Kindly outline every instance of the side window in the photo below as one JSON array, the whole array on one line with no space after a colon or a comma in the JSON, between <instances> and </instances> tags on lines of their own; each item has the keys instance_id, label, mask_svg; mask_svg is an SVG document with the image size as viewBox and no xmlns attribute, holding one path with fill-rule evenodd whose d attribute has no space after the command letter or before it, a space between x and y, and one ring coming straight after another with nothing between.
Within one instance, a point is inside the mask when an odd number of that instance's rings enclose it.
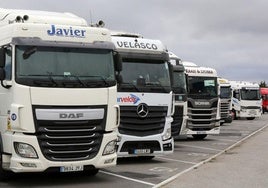
<instances>
[{"instance_id":1,"label":"side window","mask_svg":"<svg viewBox=\"0 0 268 188\"><path fill-rule=\"evenodd\" d=\"M7 47L6 50L6 56L5 69L4 67L6 75L6 80L11 80L12 70L12 65L11 67L12 63L11 65L12 59L12 54L11 47Z\"/></svg>"}]
</instances>

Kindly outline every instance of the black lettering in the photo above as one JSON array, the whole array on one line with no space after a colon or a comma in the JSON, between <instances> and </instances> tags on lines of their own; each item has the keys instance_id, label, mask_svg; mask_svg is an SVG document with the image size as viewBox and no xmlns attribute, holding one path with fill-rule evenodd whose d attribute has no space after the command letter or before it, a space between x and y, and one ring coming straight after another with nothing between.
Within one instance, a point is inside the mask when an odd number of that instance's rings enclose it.
<instances>
[{"instance_id":1,"label":"black lettering","mask_svg":"<svg viewBox=\"0 0 268 188\"><path fill-rule=\"evenodd\" d=\"M117 45L120 47L123 47L123 42L121 42L117 41Z\"/></svg>"}]
</instances>

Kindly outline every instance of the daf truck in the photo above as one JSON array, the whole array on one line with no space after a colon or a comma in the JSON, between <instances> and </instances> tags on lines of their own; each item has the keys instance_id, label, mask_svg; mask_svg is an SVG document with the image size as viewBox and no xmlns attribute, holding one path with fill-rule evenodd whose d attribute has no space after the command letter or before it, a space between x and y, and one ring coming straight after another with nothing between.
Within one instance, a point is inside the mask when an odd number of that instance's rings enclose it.
<instances>
[{"instance_id":1,"label":"daf truck","mask_svg":"<svg viewBox=\"0 0 268 188\"><path fill-rule=\"evenodd\" d=\"M120 107L120 124L118 128L118 134L119 136L117 153L119 157L137 157L150 159L156 156L169 154L173 152L174 146L174 142L171 133L171 127L173 108L173 95L171 85L171 78L172 68L169 62L169 56L167 50L161 41L143 38L140 34L135 34L124 32L115 32L112 32L112 39L122 59L122 71L118 73L121 81L118 87L117 101Z\"/></svg>"},{"instance_id":2,"label":"daf truck","mask_svg":"<svg viewBox=\"0 0 268 188\"><path fill-rule=\"evenodd\" d=\"M255 83L246 81L230 81L233 93L232 98L232 110L234 118L235 119L241 118L245 118L249 120L252 120L256 118L261 116L262 112L262 103L259 84Z\"/></svg>"},{"instance_id":3,"label":"daf truck","mask_svg":"<svg viewBox=\"0 0 268 188\"><path fill-rule=\"evenodd\" d=\"M232 101L231 103L232 96L232 92L231 85L229 81L229 80L223 78L219 78L220 92L220 114L221 118L220 123L221 125L225 123L231 123L232 121Z\"/></svg>"},{"instance_id":4,"label":"daf truck","mask_svg":"<svg viewBox=\"0 0 268 188\"><path fill-rule=\"evenodd\" d=\"M117 86L115 76L115 59L120 59L114 52L115 47L111 40L111 36L109 30L103 28L89 27L84 19L69 13L62 13L39 11L4 9L0 9L0 79L1 83L0 90L0 176L4 177L10 172L48 172L52 171L61 172L85 171L96 174L99 168L114 166L117 158L116 149L117 134L116 130L119 123L119 108L116 101Z\"/></svg>"},{"instance_id":5,"label":"daf truck","mask_svg":"<svg viewBox=\"0 0 268 188\"><path fill-rule=\"evenodd\" d=\"M216 70L212 68L208 67L197 66L195 63L182 61L185 68L186 73L188 76L188 114L187 131L187 135L192 135L196 139L204 139L207 135L216 134L220 134L220 108L219 89L218 78Z\"/></svg>"},{"instance_id":6,"label":"daf truck","mask_svg":"<svg viewBox=\"0 0 268 188\"><path fill-rule=\"evenodd\" d=\"M170 61L173 66L173 81L172 85L174 96L175 104L174 102L175 108L174 113L172 117L173 117L172 128L172 135L174 139L178 139L181 135L185 135L187 134L186 130L187 120L188 119L187 112L187 80L184 66L182 65L182 61L178 56L171 52L169 52Z\"/></svg>"}]
</instances>

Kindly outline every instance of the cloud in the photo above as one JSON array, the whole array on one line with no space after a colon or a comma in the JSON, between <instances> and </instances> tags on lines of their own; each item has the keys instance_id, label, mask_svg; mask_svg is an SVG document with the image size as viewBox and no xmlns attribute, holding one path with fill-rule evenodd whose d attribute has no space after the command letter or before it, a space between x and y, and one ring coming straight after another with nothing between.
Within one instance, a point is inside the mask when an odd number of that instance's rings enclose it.
<instances>
[{"instance_id":1,"label":"cloud","mask_svg":"<svg viewBox=\"0 0 268 188\"><path fill-rule=\"evenodd\" d=\"M50 11L71 12L83 17L88 21L96 22L103 19L108 28L114 30L122 30L131 32L140 33L146 37L156 39L160 39L168 48L184 60L191 61L203 66L209 66L215 68L221 76L232 79L259 81L264 80L268 81L266 59L268 59L268 46L266 41L268 41L268 2L265 0L227 0L223 1L217 0L204 0L200 1L194 0L170 0L166 1L160 0L138 0L134 1L126 0L113 0L109 1L101 0L93 0L89 1L79 0L74 1L58 0L57 1L51 0L42 1L30 0L25 1L17 0L11 1L1 1L0 7L5 8L38 9Z\"/></svg>"}]
</instances>

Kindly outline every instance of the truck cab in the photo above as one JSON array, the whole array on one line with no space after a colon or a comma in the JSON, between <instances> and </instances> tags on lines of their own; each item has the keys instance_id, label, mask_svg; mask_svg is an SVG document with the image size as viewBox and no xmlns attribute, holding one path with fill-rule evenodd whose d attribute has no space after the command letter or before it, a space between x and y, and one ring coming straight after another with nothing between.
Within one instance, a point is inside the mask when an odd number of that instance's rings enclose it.
<instances>
[{"instance_id":1,"label":"truck cab","mask_svg":"<svg viewBox=\"0 0 268 188\"><path fill-rule=\"evenodd\" d=\"M229 81L229 80L223 78L219 78L220 92L220 108L221 122L220 120L221 125L225 123L231 123L232 121L232 101L231 103L232 96L232 92L231 85Z\"/></svg>"},{"instance_id":2,"label":"truck cab","mask_svg":"<svg viewBox=\"0 0 268 188\"><path fill-rule=\"evenodd\" d=\"M268 111L268 88L260 88L261 95L262 99L262 112L264 113Z\"/></svg>"},{"instance_id":3,"label":"truck cab","mask_svg":"<svg viewBox=\"0 0 268 188\"><path fill-rule=\"evenodd\" d=\"M171 84L171 66L169 62L169 57L166 49L162 42L158 40L143 38L140 34L136 34L124 32L112 32L112 40L115 44L116 48L122 59L122 71L118 75L122 79L118 86L117 101L120 107L120 124L118 128L119 141L118 142L118 157L141 157L152 158L155 156L164 155L172 153L174 148L174 142L171 133L171 129L173 100L173 96Z\"/></svg>"},{"instance_id":4,"label":"truck cab","mask_svg":"<svg viewBox=\"0 0 268 188\"><path fill-rule=\"evenodd\" d=\"M188 116L187 115L187 80L186 76L185 69L180 58L173 53L169 52L170 61L173 66L173 81L172 85L174 96L174 102L175 100L174 106L174 110L172 126L172 135L174 139L178 139L181 135L186 135L186 128Z\"/></svg>"},{"instance_id":5,"label":"truck cab","mask_svg":"<svg viewBox=\"0 0 268 188\"><path fill-rule=\"evenodd\" d=\"M115 47L111 40L110 30L103 28L89 27L84 19L70 13L65 13L25 10L0 9L0 78L1 82L0 93L0 179L9 171L18 173L23 172L36 172L53 171L60 172L89 171L97 173L98 169L116 165L116 151L117 129L119 122L119 107L116 102L117 86L115 76Z\"/></svg>"},{"instance_id":6,"label":"truck cab","mask_svg":"<svg viewBox=\"0 0 268 188\"><path fill-rule=\"evenodd\" d=\"M182 61L185 68L185 71L188 77L188 99L187 97L188 105L188 114L187 131L187 135L192 135L196 139L204 139L207 135L214 134L220 134L220 109L219 89L218 78L216 70L212 68L208 67L201 67L192 62L188 62Z\"/></svg>"},{"instance_id":7,"label":"truck cab","mask_svg":"<svg viewBox=\"0 0 268 188\"><path fill-rule=\"evenodd\" d=\"M245 81L230 81L233 93L232 98L232 111L234 115L234 119L243 118L245 118L249 120L252 120L256 118L261 116L262 110L262 104L261 99L260 88L258 84L256 83Z\"/></svg>"}]
</instances>

